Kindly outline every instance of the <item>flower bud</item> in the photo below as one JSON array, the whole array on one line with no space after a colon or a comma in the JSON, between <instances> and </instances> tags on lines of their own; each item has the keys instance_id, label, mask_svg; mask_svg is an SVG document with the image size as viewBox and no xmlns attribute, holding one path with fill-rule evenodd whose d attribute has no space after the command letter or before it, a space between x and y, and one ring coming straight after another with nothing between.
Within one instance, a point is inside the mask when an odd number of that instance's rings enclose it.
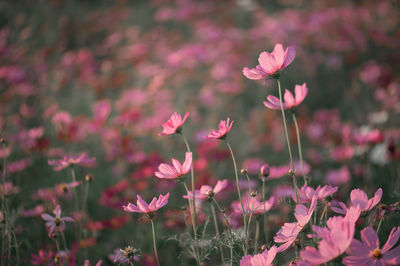
<instances>
[{"instance_id":1,"label":"flower bud","mask_svg":"<svg viewBox=\"0 0 400 266\"><path fill-rule=\"evenodd\" d=\"M240 169L242 170L240 171L242 175L246 175L247 173L247 168L242 168L244 169Z\"/></svg>"},{"instance_id":2,"label":"flower bud","mask_svg":"<svg viewBox=\"0 0 400 266\"><path fill-rule=\"evenodd\" d=\"M266 178L270 175L270 169L269 164L265 164L261 166L260 170L260 174Z\"/></svg>"},{"instance_id":3,"label":"flower bud","mask_svg":"<svg viewBox=\"0 0 400 266\"><path fill-rule=\"evenodd\" d=\"M91 174L87 174L85 177L85 179L88 183L89 182L93 181L93 176Z\"/></svg>"}]
</instances>

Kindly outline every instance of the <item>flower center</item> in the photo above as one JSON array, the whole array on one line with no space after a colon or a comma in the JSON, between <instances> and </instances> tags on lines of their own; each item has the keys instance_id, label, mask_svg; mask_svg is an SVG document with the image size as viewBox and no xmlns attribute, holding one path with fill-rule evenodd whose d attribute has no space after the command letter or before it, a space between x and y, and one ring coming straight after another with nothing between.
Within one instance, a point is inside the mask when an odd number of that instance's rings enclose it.
<instances>
[{"instance_id":1,"label":"flower center","mask_svg":"<svg viewBox=\"0 0 400 266\"><path fill-rule=\"evenodd\" d=\"M372 255L373 257L378 259L382 258L382 253L380 249L378 248L374 250L373 249Z\"/></svg>"},{"instance_id":2,"label":"flower center","mask_svg":"<svg viewBox=\"0 0 400 266\"><path fill-rule=\"evenodd\" d=\"M54 221L57 227L58 226L61 224L61 219L58 217L56 217Z\"/></svg>"}]
</instances>

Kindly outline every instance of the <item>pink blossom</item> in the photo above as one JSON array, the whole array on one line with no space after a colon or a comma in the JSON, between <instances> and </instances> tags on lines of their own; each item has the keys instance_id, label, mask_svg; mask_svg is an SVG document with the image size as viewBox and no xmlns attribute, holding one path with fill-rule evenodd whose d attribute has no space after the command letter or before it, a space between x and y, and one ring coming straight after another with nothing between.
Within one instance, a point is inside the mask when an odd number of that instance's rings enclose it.
<instances>
[{"instance_id":1,"label":"pink blossom","mask_svg":"<svg viewBox=\"0 0 400 266\"><path fill-rule=\"evenodd\" d=\"M311 187L309 187L305 185L299 190L299 194L301 202L304 203L310 202L314 196L316 196L318 200L322 200L336 192L338 189L338 187L334 187L327 185L326 185L322 187L319 185L315 190ZM297 202L296 196L292 195L293 200Z\"/></svg>"},{"instance_id":2,"label":"pink blossom","mask_svg":"<svg viewBox=\"0 0 400 266\"><path fill-rule=\"evenodd\" d=\"M189 113L188 111L182 119L181 115L175 112L174 112L168 121L162 124L163 130L160 134L159 132L159 136L164 135L171 135L176 133L180 133L182 129L182 125L184 124L186 120L189 115Z\"/></svg>"},{"instance_id":3,"label":"pink blossom","mask_svg":"<svg viewBox=\"0 0 400 266\"><path fill-rule=\"evenodd\" d=\"M368 131L364 131L356 133L355 133L353 137L355 142L360 145L369 144L373 144L381 142L384 140L384 136L382 132L378 129L374 129L376 130Z\"/></svg>"},{"instance_id":4,"label":"pink blossom","mask_svg":"<svg viewBox=\"0 0 400 266\"><path fill-rule=\"evenodd\" d=\"M221 181L219 180L213 189L210 185L205 185L201 186L200 190L195 190L195 197L198 199L204 199L211 198L216 195L228 186L228 180L224 179L226 180ZM189 191L189 197L192 197L192 195L191 191ZM187 198L188 196L188 195L184 195L183 198Z\"/></svg>"},{"instance_id":5,"label":"pink blossom","mask_svg":"<svg viewBox=\"0 0 400 266\"><path fill-rule=\"evenodd\" d=\"M38 255L34 254L33 253L30 262L31 263L34 265L55 265L53 257L56 255L53 251L49 250L47 253L45 250L39 250Z\"/></svg>"},{"instance_id":6,"label":"pink blossom","mask_svg":"<svg viewBox=\"0 0 400 266\"><path fill-rule=\"evenodd\" d=\"M282 105L284 110L287 110L297 106L304 100L308 93L308 88L306 87L306 83L303 83L303 85L296 85L295 88L295 98L293 95L290 91L286 89L285 91L284 98ZM270 109L280 110L281 107L279 98L276 97L272 95L268 95L267 97L267 101L263 102L266 107Z\"/></svg>"},{"instance_id":7,"label":"pink blossom","mask_svg":"<svg viewBox=\"0 0 400 266\"><path fill-rule=\"evenodd\" d=\"M158 168L159 171L155 172L155 174L158 178L167 179L176 179L186 174L190 171L192 164L192 153L190 152L186 152L185 159L184 163L182 164L177 160L173 158L172 161L172 165L171 165L164 163L160 164Z\"/></svg>"},{"instance_id":8,"label":"pink blossom","mask_svg":"<svg viewBox=\"0 0 400 266\"><path fill-rule=\"evenodd\" d=\"M158 199L154 196L150 204L148 204L139 196L141 195L137 195L137 206L131 203L129 203L125 206L123 206L124 211L142 213L150 215L167 204L168 203L168 199L170 195L168 192L166 195L160 195Z\"/></svg>"},{"instance_id":9,"label":"pink blossom","mask_svg":"<svg viewBox=\"0 0 400 266\"><path fill-rule=\"evenodd\" d=\"M230 122L230 118L227 118L227 120L221 120L219 125L219 129L217 130L213 130L210 132L209 133L207 137L209 139L224 139L231 128L233 124L233 121Z\"/></svg>"},{"instance_id":10,"label":"pink blossom","mask_svg":"<svg viewBox=\"0 0 400 266\"><path fill-rule=\"evenodd\" d=\"M322 228L318 226L313 225L313 230L316 234L314 237L322 238L318 245L318 251L316 248L308 246L300 253L301 257L306 261L313 264L323 264L337 257L345 252L348 248L353 238L355 231L355 224L361 212L359 206L349 208L345 217L339 216L332 217L328 219L326 228Z\"/></svg>"},{"instance_id":11,"label":"pink blossom","mask_svg":"<svg viewBox=\"0 0 400 266\"><path fill-rule=\"evenodd\" d=\"M375 193L374 197L368 200L368 196L367 195L363 190L357 189L352 190L350 195L351 203L350 207L353 206L360 206L361 211L368 211L370 210L377 205L380 201L383 193L381 188L379 188ZM345 214L348 210L346 206L343 202L339 202L337 207L332 207L332 210L337 213Z\"/></svg>"},{"instance_id":12,"label":"pink blossom","mask_svg":"<svg viewBox=\"0 0 400 266\"><path fill-rule=\"evenodd\" d=\"M240 266L267 266L272 265L273 260L274 260L277 253L277 249L275 245L268 249L270 250L266 249L262 253L251 256L252 255L243 256L240 261Z\"/></svg>"},{"instance_id":13,"label":"pink blossom","mask_svg":"<svg viewBox=\"0 0 400 266\"><path fill-rule=\"evenodd\" d=\"M349 182L350 178L351 178L350 173L350 172L347 167L348 166L344 166L339 169L333 169L329 170L326 174L326 178L325 178L328 183L335 185L345 184L345 183Z\"/></svg>"},{"instance_id":14,"label":"pink blossom","mask_svg":"<svg viewBox=\"0 0 400 266\"><path fill-rule=\"evenodd\" d=\"M45 226L49 232L49 236L51 236L53 232L57 232L59 233L64 231L66 226L64 222L76 222L70 217L61 217L61 208L58 204L53 212L55 216L55 217L52 216L46 213L41 214L42 220L43 218L46 222Z\"/></svg>"},{"instance_id":15,"label":"pink blossom","mask_svg":"<svg viewBox=\"0 0 400 266\"><path fill-rule=\"evenodd\" d=\"M270 173L268 178L266 179L277 179L287 175L290 169L290 165L285 165L281 166L271 166L270 169ZM301 165L299 161L295 162L294 163L295 174L298 176L302 174ZM309 163L308 165L305 161L304 163L304 168L305 174L309 174L311 169Z\"/></svg>"},{"instance_id":16,"label":"pink blossom","mask_svg":"<svg viewBox=\"0 0 400 266\"><path fill-rule=\"evenodd\" d=\"M78 164L82 166L89 167L93 167L95 163L96 158L89 158L87 154L86 153L82 153L79 155L72 155L64 156L63 159L57 160L49 160L48 163L49 165L54 166L54 171L59 171L63 169L72 165Z\"/></svg>"},{"instance_id":17,"label":"pink blossom","mask_svg":"<svg viewBox=\"0 0 400 266\"><path fill-rule=\"evenodd\" d=\"M243 70L243 74L248 78L253 80L257 80L262 79L268 76L273 76L277 75L280 71L290 64L295 58L296 52L293 47L288 47L284 52L282 44L276 44L272 53L269 53L265 51L260 54L258 59L259 65L254 68L250 69L246 66Z\"/></svg>"},{"instance_id":18,"label":"pink blossom","mask_svg":"<svg viewBox=\"0 0 400 266\"><path fill-rule=\"evenodd\" d=\"M349 250L352 255L344 258L342 262L346 265L354 266L359 265L400 265L400 246L390 250L397 242L400 236L400 227L394 227L391 231L387 241L381 250L379 247L379 239L377 234L373 228L368 227L361 231L361 236L362 242L356 239L353 239Z\"/></svg>"},{"instance_id":19,"label":"pink blossom","mask_svg":"<svg viewBox=\"0 0 400 266\"><path fill-rule=\"evenodd\" d=\"M317 198L318 197L314 196L311 203L309 208L301 204L296 205L295 212L295 216L298 222L290 223L285 223L280 230L279 230L273 240L277 243L285 243L278 247L278 252L282 252L289 248L291 244L295 241L298 235L303 228L309 221L316 207L317 202Z\"/></svg>"},{"instance_id":20,"label":"pink blossom","mask_svg":"<svg viewBox=\"0 0 400 266\"><path fill-rule=\"evenodd\" d=\"M265 212L270 210L275 202L275 197L272 197L267 200L263 202L261 202L255 197L250 197L250 200L248 196L243 198L242 199L243 205L245 213L249 214L252 213L253 215L257 214L261 214ZM235 213L241 214L242 212L240 201L236 201L231 204L232 208Z\"/></svg>"}]
</instances>

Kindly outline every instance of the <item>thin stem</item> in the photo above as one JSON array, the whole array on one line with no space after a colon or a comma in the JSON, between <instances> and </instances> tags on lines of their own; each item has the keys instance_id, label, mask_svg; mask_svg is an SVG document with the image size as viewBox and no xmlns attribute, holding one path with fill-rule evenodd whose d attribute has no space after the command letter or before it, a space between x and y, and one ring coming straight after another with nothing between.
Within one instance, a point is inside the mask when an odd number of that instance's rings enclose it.
<instances>
[{"instance_id":1,"label":"thin stem","mask_svg":"<svg viewBox=\"0 0 400 266\"><path fill-rule=\"evenodd\" d=\"M237 191L239 199L241 206L241 208L243 219L245 233L247 231L246 218L246 214L244 210L242 198L241 197L240 188L238 175L236 161L233 152L229 143L227 139L226 142L226 143L229 150L231 154L232 160L233 161L235 174ZM246 256L247 254L247 244L249 243L245 243L244 252Z\"/></svg>"},{"instance_id":2,"label":"thin stem","mask_svg":"<svg viewBox=\"0 0 400 266\"><path fill-rule=\"evenodd\" d=\"M19 249L19 245L14 231L12 231L12 234L14 239L15 245L15 249L17 261L17 265L20 265L20 260Z\"/></svg>"},{"instance_id":3,"label":"thin stem","mask_svg":"<svg viewBox=\"0 0 400 266\"><path fill-rule=\"evenodd\" d=\"M380 233L379 232L383 218L380 218L379 223L376 230L376 233Z\"/></svg>"},{"instance_id":4,"label":"thin stem","mask_svg":"<svg viewBox=\"0 0 400 266\"><path fill-rule=\"evenodd\" d=\"M76 188L74 185L72 188L74 197L76 212L78 213L79 217L80 215L79 201L77 193ZM78 242L78 246L80 246L81 242L81 221L79 218L77 221L78 228L76 236ZM71 166L71 168L72 182L75 183L76 181L76 176L74 166ZM80 261L80 254L79 249L76 256L77 257L77 261Z\"/></svg>"},{"instance_id":5,"label":"thin stem","mask_svg":"<svg viewBox=\"0 0 400 266\"><path fill-rule=\"evenodd\" d=\"M301 144L300 137L299 129L296 117L294 113L292 111L292 118L294 122L296 130L297 139L299 155L300 163L301 165L304 182L305 185L307 185L307 179L306 177L304 165L302 153L302 148Z\"/></svg>"},{"instance_id":6,"label":"thin stem","mask_svg":"<svg viewBox=\"0 0 400 266\"><path fill-rule=\"evenodd\" d=\"M193 208L193 204L191 204L191 200L188 188L185 182L182 182L185 188L187 194L188 200L191 216L193 231L195 243L195 250L196 258L195 258L198 264L200 264L200 260L197 245L197 238L196 227L194 219L194 214L195 210L191 208Z\"/></svg>"},{"instance_id":7,"label":"thin stem","mask_svg":"<svg viewBox=\"0 0 400 266\"><path fill-rule=\"evenodd\" d=\"M288 131L286 121L285 112L284 112L282 96L280 81L278 78L277 81L279 94L280 104L283 121L284 129L287 143L290 160L290 174L292 177L293 183L296 193L296 197L299 203L298 190L297 185L296 183L294 171L295 171L294 166L292 153L290 143Z\"/></svg>"},{"instance_id":8,"label":"thin stem","mask_svg":"<svg viewBox=\"0 0 400 266\"><path fill-rule=\"evenodd\" d=\"M8 218L6 213L5 196L5 190L6 170L7 166L6 164L7 160L6 151L6 147L5 143L2 143L3 161L3 166L2 164L3 169L2 176L2 196L1 194L2 200L2 213L1 213L3 217L4 225L2 232L2 237L1 256L1 265L4 265L5 252L5 248L7 224L7 220Z\"/></svg>"},{"instance_id":9,"label":"thin stem","mask_svg":"<svg viewBox=\"0 0 400 266\"><path fill-rule=\"evenodd\" d=\"M213 196L213 201L220 212L222 213L228 228L229 234L230 238L231 237L230 241L231 241L229 245L230 251L230 265L232 266L233 264L233 244L232 229L229 222L227 217L225 213L218 203L214 197Z\"/></svg>"},{"instance_id":10,"label":"thin stem","mask_svg":"<svg viewBox=\"0 0 400 266\"><path fill-rule=\"evenodd\" d=\"M267 242L268 241L267 236L266 230L267 226L266 208L265 204L264 203L263 209L264 207L263 220L263 231L265 232L264 234L265 242ZM265 179L263 176L262 181L262 201L265 202Z\"/></svg>"},{"instance_id":11,"label":"thin stem","mask_svg":"<svg viewBox=\"0 0 400 266\"><path fill-rule=\"evenodd\" d=\"M203 241L205 237L206 230L210 219L209 218L208 216L207 218L204 225L201 236L201 241ZM205 256L204 255L204 246L202 246L201 250L200 254L201 252L201 257Z\"/></svg>"},{"instance_id":12,"label":"thin stem","mask_svg":"<svg viewBox=\"0 0 400 266\"><path fill-rule=\"evenodd\" d=\"M196 210L195 201L195 184L194 171L193 164L192 162L191 169L191 183L192 195L193 209ZM185 143L186 147L188 152L191 152L191 150L188 142L186 138L183 134L181 134ZM196 213L194 213L194 224L196 220ZM196 228L196 223L195 226Z\"/></svg>"},{"instance_id":13,"label":"thin stem","mask_svg":"<svg viewBox=\"0 0 400 266\"><path fill-rule=\"evenodd\" d=\"M157 264L159 266L160 264L157 251L156 241L155 234L154 223L152 219L150 219L152 227L152 228L153 244L155 256Z\"/></svg>"},{"instance_id":14,"label":"thin stem","mask_svg":"<svg viewBox=\"0 0 400 266\"><path fill-rule=\"evenodd\" d=\"M249 219L247 225L247 229L245 233L246 244L248 242L249 232L249 230L253 214L254 206L254 197L253 199L251 209Z\"/></svg>"},{"instance_id":15,"label":"thin stem","mask_svg":"<svg viewBox=\"0 0 400 266\"><path fill-rule=\"evenodd\" d=\"M215 211L214 205L211 202L210 204L211 212L213 217L215 230L216 236L217 239L220 240L219 228L218 227L217 217ZM219 245L220 254L221 258L221 262L223 263L225 259L224 260L223 250L221 245Z\"/></svg>"},{"instance_id":16,"label":"thin stem","mask_svg":"<svg viewBox=\"0 0 400 266\"><path fill-rule=\"evenodd\" d=\"M61 232L61 234L63 245L65 250L68 250L68 247L64 233L65 232Z\"/></svg>"},{"instance_id":17,"label":"thin stem","mask_svg":"<svg viewBox=\"0 0 400 266\"><path fill-rule=\"evenodd\" d=\"M259 235L260 223L258 219L256 219L256 224L255 239L255 245L253 254L256 254L258 250L258 245Z\"/></svg>"}]
</instances>

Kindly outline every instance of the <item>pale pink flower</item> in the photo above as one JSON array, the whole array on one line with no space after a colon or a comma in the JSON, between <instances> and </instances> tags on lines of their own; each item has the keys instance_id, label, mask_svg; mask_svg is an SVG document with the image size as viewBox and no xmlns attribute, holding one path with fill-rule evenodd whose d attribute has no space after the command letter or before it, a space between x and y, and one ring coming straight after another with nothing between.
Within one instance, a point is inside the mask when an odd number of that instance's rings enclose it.
<instances>
[{"instance_id":1,"label":"pale pink flower","mask_svg":"<svg viewBox=\"0 0 400 266\"><path fill-rule=\"evenodd\" d=\"M188 111L182 119L181 115L175 112L174 112L168 121L162 124L163 130L160 134L159 132L159 136L166 135L171 135L176 133L180 133L182 129L182 125L184 124L186 120L189 115L189 113Z\"/></svg>"},{"instance_id":2,"label":"pale pink flower","mask_svg":"<svg viewBox=\"0 0 400 266\"><path fill-rule=\"evenodd\" d=\"M57 232L59 233L64 231L66 226L64 222L76 222L70 217L61 217L61 209L60 205L57 205L53 212L55 216L55 217L52 216L46 213L41 214L42 220L43 218L46 222L45 226L49 232L49 236L51 236L53 232Z\"/></svg>"},{"instance_id":3,"label":"pale pink flower","mask_svg":"<svg viewBox=\"0 0 400 266\"><path fill-rule=\"evenodd\" d=\"M317 198L318 197L314 196L311 203L309 208L301 204L296 205L295 212L295 216L298 222L290 223L285 223L280 230L279 230L273 240L277 243L285 243L278 247L278 252L282 252L289 248L296 239L298 235L304 227L309 221L316 207L317 202Z\"/></svg>"},{"instance_id":4,"label":"pale pink flower","mask_svg":"<svg viewBox=\"0 0 400 266\"><path fill-rule=\"evenodd\" d=\"M268 180L271 179L277 179L282 177L286 175L288 175L290 169L290 165L285 165L281 166L271 166L269 175L266 179ZM295 163L294 161L294 167L296 176L300 176L302 174L302 170L300 162L296 161ZM306 175L310 173L311 169L310 165L308 163L304 162L304 171Z\"/></svg>"},{"instance_id":5,"label":"pale pink flower","mask_svg":"<svg viewBox=\"0 0 400 266\"><path fill-rule=\"evenodd\" d=\"M347 166L344 166L338 169L332 169L327 171L326 176L326 182L333 185L338 185L348 183L351 178L351 175L349 170Z\"/></svg>"},{"instance_id":6,"label":"pale pink flower","mask_svg":"<svg viewBox=\"0 0 400 266\"><path fill-rule=\"evenodd\" d=\"M150 204L148 204L139 196L141 195L137 195L137 205L135 205L131 203L129 203L125 206L123 206L124 211L142 213L150 215L167 204L168 203L168 199L170 195L168 192L166 195L160 195L158 199L154 196Z\"/></svg>"},{"instance_id":7,"label":"pale pink flower","mask_svg":"<svg viewBox=\"0 0 400 266\"><path fill-rule=\"evenodd\" d=\"M249 214L252 213L253 215L257 214L261 214L265 212L270 210L275 202L275 197L271 197L267 200L263 202L261 202L255 197L250 197L250 200L248 196L247 196L242 199L242 200L245 213ZM231 204L232 208L235 213L241 214L242 212L240 201L236 201Z\"/></svg>"},{"instance_id":8,"label":"pale pink flower","mask_svg":"<svg viewBox=\"0 0 400 266\"><path fill-rule=\"evenodd\" d=\"M227 118L227 120L221 120L219 125L219 129L217 130L213 130L210 132L209 133L207 137L209 139L224 139L231 128L233 124L233 121L230 121L230 118Z\"/></svg>"},{"instance_id":9,"label":"pale pink flower","mask_svg":"<svg viewBox=\"0 0 400 266\"><path fill-rule=\"evenodd\" d=\"M191 168L192 162L192 153L190 152L186 152L185 156L185 160L183 164L182 164L177 160L173 158L172 161L172 165L171 165L164 163L160 164L158 168L159 171L155 172L155 174L158 178L167 179L176 179L181 177L189 172Z\"/></svg>"},{"instance_id":10,"label":"pale pink flower","mask_svg":"<svg viewBox=\"0 0 400 266\"><path fill-rule=\"evenodd\" d=\"M352 256L345 257L342 262L346 265L354 266L359 265L400 265L400 246L390 250L397 242L400 236L400 227L394 227L391 231L387 241L381 250L379 246L380 245L378 236L374 229L370 227L368 227L361 231L361 236L362 242L356 239L352 240L349 252Z\"/></svg>"},{"instance_id":11,"label":"pale pink flower","mask_svg":"<svg viewBox=\"0 0 400 266\"><path fill-rule=\"evenodd\" d=\"M243 74L248 78L253 80L257 80L262 79L268 76L275 76L283 69L287 66L294 60L296 53L295 48L289 47L285 50L283 50L283 46L280 43L276 44L272 53L269 53L265 51L260 54L258 59L259 65L256 66L256 68L250 69L246 66L243 70Z\"/></svg>"},{"instance_id":12,"label":"pale pink flower","mask_svg":"<svg viewBox=\"0 0 400 266\"><path fill-rule=\"evenodd\" d=\"M300 254L305 261L314 264L323 264L343 254L348 248L353 238L355 231L355 224L361 212L359 206L349 208L345 217L339 216L332 217L328 219L326 228L322 228L318 226L313 225L313 231L317 234L312 237L317 237L322 239L318 245L318 250L313 247L307 246Z\"/></svg>"},{"instance_id":13,"label":"pale pink flower","mask_svg":"<svg viewBox=\"0 0 400 266\"><path fill-rule=\"evenodd\" d=\"M213 189L210 185L205 185L201 186L200 190L195 190L195 197L198 199L205 199L214 197L216 195L228 186L228 180L224 179L226 180L221 181L219 180ZM192 193L193 192L189 191L189 196L190 197L192 198ZM187 198L188 196L188 195L184 195L183 198Z\"/></svg>"},{"instance_id":14,"label":"pale pink flower","mask_svg":"<svg viewBox=\"0 0 400 266\"><path fill-rule=\"evenodd\" d=\"M311 201L314 196L316 196L318 200L322 200L336 192L338 189L338 187L334 187L327 185L326 185L322 187L319 185L314 191L314 188L303 185L299 191L299 195L300 197L301 203L306 203ZM296 195L292 195L293 200L297 203L297 200Z\"/></svg>"},{"instance_id":15,"label":"pale pink flower","mask_svg":"<svg viewBox=\"0 0 400 266\"><path fill-rule=\"evenodd\" d=\"M274 260L277 253L277 249L275 245L268 249L270 250L266 249L262 253L251 256L252 255L243 256L240 261L240 266L267 266L272 265L273 260Z\"/></svg>"},{"instance_id":16,"label":"pale pink flower","mask_svg":"<svg viewBox=\"0 0 400 266\"><path fill-rule=\"evenodd\" d=\"M368 211L375 207L380 201L383 193L381 188L379 188L375 193L374 197L370 198L369 200L367 195L363 190L357 189L352 190L350 195L350 199L351 201L350 206L360 206L361 211ZM339 202L337 207L335 206L330 208L334 211L334 212L344 214L349 210L343 202Z\"/></svg>"},{"instance_id":17,"label":"pale pink flower","mask_svg":"<svg viewBox=\"0 0 400 266\"><path fill-rule=\"evenodd\" d=\"M89 158L87 154L85 153L81 153L83 154L76 155L72 155L64 156L63 159L57 160L49 160L48 163L49 165L54 166L54 171L59 171L63 169L72 165L78 164L82 166L89 167L93 167L95 163L96 158Z\"/></svg>"},{"instance_id":18,"label":"pale pink flower","mask_svg":"<svg viewBox=\"0 0 400 266\"><path fill-rule=\"evenodd\" d=\"M289 90L285 89L284 99L282 104L284 110L287 110L297 106L304 100L308 93L308 88L306 87L306 83L303 83L303 85L296 85L295 88L295 97ZM281 110L280 99L272 95L268 95L267 97L267 101L263 102L266 107L270 109Z\"/></svg>"}]
</instances>

